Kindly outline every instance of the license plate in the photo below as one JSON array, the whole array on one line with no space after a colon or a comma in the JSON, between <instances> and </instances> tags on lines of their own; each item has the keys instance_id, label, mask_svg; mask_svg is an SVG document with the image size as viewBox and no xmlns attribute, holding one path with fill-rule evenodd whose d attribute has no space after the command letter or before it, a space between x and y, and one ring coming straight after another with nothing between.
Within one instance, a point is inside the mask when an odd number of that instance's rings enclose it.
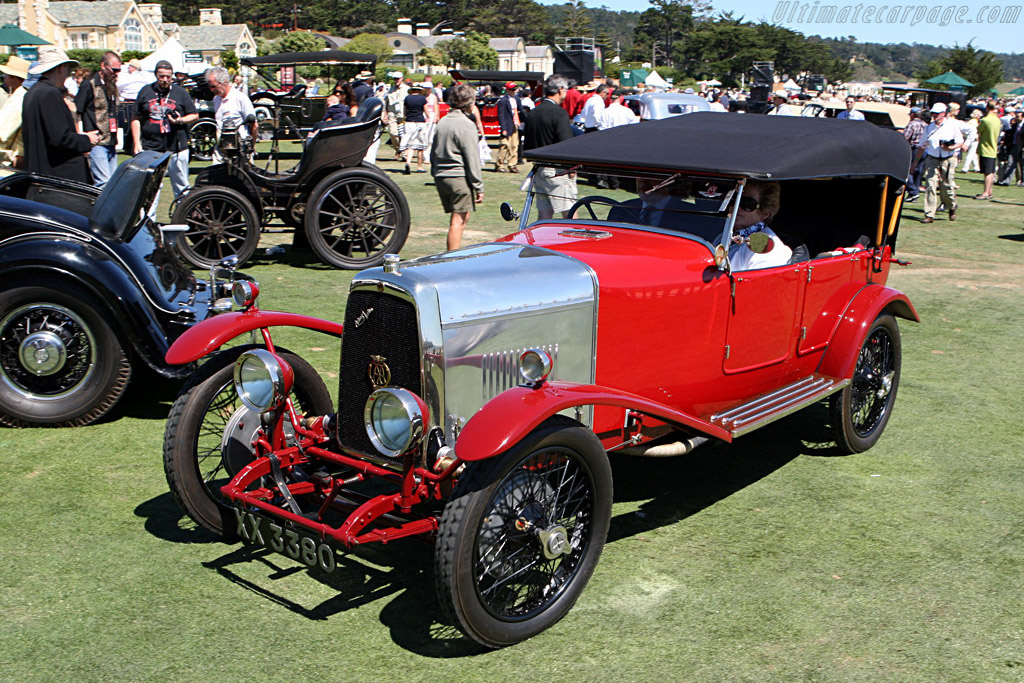
<instances>
[{"instance_id":1,"label":"license plate","mask_svg":"<svg viewBox=\"0 0 1024 683\"><path fill-rule=\"evenodd\" d=\"M312 568L318 568L327 573L333 572L337 566L334 549L329 545L301 531L278 523L269 518L234 507L237 524L236 532L245 542L262 546L303 563Z\"/></svg>"}]
</instances>

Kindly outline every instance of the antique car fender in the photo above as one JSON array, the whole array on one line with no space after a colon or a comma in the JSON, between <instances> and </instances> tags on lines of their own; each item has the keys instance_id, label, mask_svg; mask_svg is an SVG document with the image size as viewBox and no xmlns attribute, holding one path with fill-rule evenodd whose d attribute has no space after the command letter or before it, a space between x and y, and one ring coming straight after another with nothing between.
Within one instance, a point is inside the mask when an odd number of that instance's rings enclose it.
<instances>
[{"instance_id":1,"label":"antique car fender","mask_svg":"<svg viewBox=\"0 0 1024 683\"><path fill-rule=\"evenodd\" d=\"M255 183L245 171L232 172L228 164L216 164L203 169L198 172L192 184L192 189L210 185L217 185L229 187L242 193L253 205L262 222L264 215L264 206L261 194ZM173 201L175 205L185 194Z\"/></svg>"},{"instance_id":2,"label":"antique car fender","mask_svg":"<svg viewBox=\"0 0 1024 683\"><path fill-rule=\"evenodd\" d=\"M908 298L897 290L878 284L869 284L860 291L847 306L819 364L818 372L832 377L847 378L852 376L862 344L871 326L878 316L885 313L920 323L920 318Z\"/></svg>"},{"instance_id":3,"label":"antique car fender","mask_svg":"<svg viewBox=\"0 0 1024 683\"><path fill-rule=\"evenodd\" d=\"M681 425L727 442L733 441L729 431L701 419L635 394L597 385L587 385L565 382L549 382L538 388L519 386L503 392L487 403L472 417L458 436L455 447L457 456L466 462L486 459L505 451L523 438L546 419L561 411L578 406L597 405L619 407L636 411L669 423Z\"/></svg>"},{"instance_id":4,"label":"antique car fender","mask_svg":"<svg viewBox=\"0 0 1024 683\"><path fill-rule=\"evenodd\" d=\"M315 330L337 337L341 337L344 325L313 317L285 312L257 310L222 314L204 321L192 327L185 332L172 344L165 357L166 362L172 365L188 364L208 355L230 340L253 330L277 326L291 326Z\"/></svg>"},{"instance_id":5,"label":"antique car fender","mask_svg":"<svg viewBox=\"0 0 1024 683\"><path fill-rule=\"evenodd\" d=\"M146 295L141 284L136 282L110 254L65 232L15 238L0 244L0 268L3 272L0 287L17 286L32 281L52 286L64 282L73 287L80 287L104 305L106 316L116 330L125 337L139 357L158 374L168 377L184 377L184 371L166 366L163 359L170 343L152 303ZM169 316L175 315L173 311L164 311Z\"/></svg>"}]
</instances>

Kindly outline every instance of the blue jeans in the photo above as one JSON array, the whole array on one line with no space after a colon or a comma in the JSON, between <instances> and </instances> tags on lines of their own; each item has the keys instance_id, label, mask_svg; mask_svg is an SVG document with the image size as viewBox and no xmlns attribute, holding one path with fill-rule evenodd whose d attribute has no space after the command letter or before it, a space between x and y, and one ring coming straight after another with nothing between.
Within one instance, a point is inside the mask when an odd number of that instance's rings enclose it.
<instances>
[{"instance_id":1,"label":"blue jeans","mask_svg":"<svg viewBox=\"0 0 1024 683\"><path fill-rule=\"evenodd\" d=\"M97 145L90 150L89 157L90 170L93 176L94 184L97 187L102 188L113 174L118 166L116 148L114 145Z\"/></svg>"},{"instance_id":2,"label":"blue jeans","mask_svg":"<svg viewBox=\"0 0 1024 683\"><path fill-rule=\"evenodd\" d=\"M173 196L176 200L189 186L188 178L190 155L189 148L176 153L172 152L168 164L167 175L170 179ZM156 221L160 197L160 193L156 192L148 214L151 219Z\"/></svg>"}]
</instances>

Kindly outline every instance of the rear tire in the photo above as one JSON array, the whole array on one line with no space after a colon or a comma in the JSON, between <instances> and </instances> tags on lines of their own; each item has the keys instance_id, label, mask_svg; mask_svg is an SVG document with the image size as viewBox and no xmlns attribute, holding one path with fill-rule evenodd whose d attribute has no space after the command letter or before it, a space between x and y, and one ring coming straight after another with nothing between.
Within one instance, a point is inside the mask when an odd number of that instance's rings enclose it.
<instances>
[{"instance_id":1,"label":"rear tire","mask_svg":"<svg viewBox=\"0 0 1024 683\"><path fill-rule=\"evenodd\" d=\"M835 440L839 449L850 454L862 452L874 446L884 430L891 415L899 383L901 363L901 339L895 317L886 314L878 317L868 333L861 347L851 383L830 398L830 420Z\"/></svg>"},{"instance_id":2,"label":"rear tire","mask_svg":"<svg viewBox=\"0 0 1024 683\"><path fill-rule=\"evenodd\" d=\"M213 533L230 539L234 537L234 515L220 494L220 488L230 480L244 464L252 460L252 453L224 452L221 447L225 428L232 417L242 406L234 390L233 373L235 360L245 351L263 346L248 345L217 352L192 376L173 404L165 430L164 447L164 462L166 478L175 500L198 525ZM324 415L334 410L328 389L314 368L300 357L278 348L277 353L289 363L296 374L292 396L299 414Z\"/></svg>"},{"instance_id":3,"label":"rear tire","mask_svg":"<svg viewBox=\"0 0 1024 683\"><path fill-rule=\"evenodd\" d=\"M322 261L337 268L348 269L362 269L382 264L385 254L397 254L404 245L409 233L410 215L406 199L400 188L389 178L378 172L359 167L339 170L325 177L312 191L306 204L304 221L306 234L312 249Z\"/></svg>"},{"instance_id":4,"label":"rear tire","mask_svg":"<svg viewBox=\"0 0 1024 683\"><path fill-rule=\"evenodd\" d=\"M211 160L217 143L217 126L215 121L211 119L201 119L189 128L189 145L191 158L196 160L207 161Z\"/></svg>"}]
</instances>

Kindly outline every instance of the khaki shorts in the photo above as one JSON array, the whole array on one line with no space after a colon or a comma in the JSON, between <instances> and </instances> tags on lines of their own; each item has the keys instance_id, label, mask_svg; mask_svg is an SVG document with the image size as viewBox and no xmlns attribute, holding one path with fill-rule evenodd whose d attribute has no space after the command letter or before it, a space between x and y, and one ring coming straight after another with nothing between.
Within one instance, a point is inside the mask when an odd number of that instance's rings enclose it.
<instances>
[{"instance_id":1,"label":"khaki shorts","mask_svg":"<svg viewBox=\"0 0 1024 683\"><path fill-rule=\"evenodd\" d=\"M575 202L577 197L577 189L576 180L567 174L555 177L558 170L546 167L539 170L534 177L534 191L538 209L542 211L546 209L554 213L559 213L569 210Z\"/></svg>"},{"instance_id":2,"label":"khaki shorts","mask_svg":"<svg viewBox=\"0 0 1024 683\"><path fill-rule=\"evenodd\" d=\"M474 195L465 177L435 177L434 181L445 213L464 213L475 210Z\"/></svg>"}]
</instances>

